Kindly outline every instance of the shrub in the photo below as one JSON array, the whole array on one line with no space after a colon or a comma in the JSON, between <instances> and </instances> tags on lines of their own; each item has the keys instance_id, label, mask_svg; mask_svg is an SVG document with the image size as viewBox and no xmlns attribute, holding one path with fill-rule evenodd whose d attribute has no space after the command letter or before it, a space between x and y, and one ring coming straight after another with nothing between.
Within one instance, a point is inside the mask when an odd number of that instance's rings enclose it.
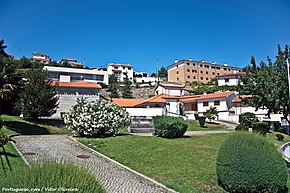
<instances>
[{"instance_id":1,"label":"shrub","mask_svg":"<svg viewBox=\"0 0 290 193\"><path fill-rule=\"evenodd\" d=\"M254 132L258 133L262 135L266 135L269 130L269 128L268 123L264 122L253 122L252 124L252 128L253 132Z\"/></svg>"},{"instance_id":2,"label":"shrub","mask_svg":"<svg viewBox=\"0 0 290 193\"><path fill-rule=\"evenodd\" d=\"M77 104L73 106L71 110L64 116L64 121L68 128L76 132L81 136L100 136L116 134L119 128L126 127L130 122L130 117L128 112L124 109L111 102L101 101L94 101L88 102L85 98L81 98L77 100Z\"/></svg>"},{"instance_id":3,"label":"shrub","mask_svg":"<svg viewBox=\"0 0 290 193\"><path fill-rule=\"evenodd\" d=\"M206 118L207 117L201 116L197 119L199 120L200 127L204 127L205 126L205 122Z\"/></svg>"},{"instance_id":4,"label":"shrub","mask_svg":"<svg viewBox=\"0 0 290 193\"><path fill-rule=\"evenodd\" d=\"M235 131L249 131L249 127L247 126L241 125L237 125L235 129Z\"/></svg>"},{"instance_id":5,"label":"shrub","mask_svg":"<svg viewBox=\"0 0 290 193\"><path fill-rule=\"evenodd\" d=\"M251 124L254 122L258 122L259 120L256 116L256 115L252 113L247 112L245 113L244 113L240 115L239 116L239 123L242 125L246 126L251 127Z\"/></svg>"},{"instance_id":6,"label":"shrub","mask_svg":"<svg viewBox=\"0 0 290 193\"><path fill-rule=\"evenodd\" d=\"M162 116L155 116L157 117L153 117L154 125L155 130L154 135L161 137L170 138L174 138L183 136L183 135L187 130L188 125L186 121L182 118L178 117Z\"/></svg>"},{"instance_id":7,"label":"shrub","mask_svg":"<svg viewBox=\"0 0 290 193\"><path fill-rule=\"evenodd\" d=\"M209 119L210 123L211 121L211 120L216 118L218 114L217 108L216 107L212 107L212 105L210 108L206 110L207 111L203 113L204 116Z\"/></svg>"},{"instance_id":8,"label":"shrub","mask_svg":"<svg viewBox=\"0 0 290 193\"><path fill-rule=\"evenodd\" d=\"M277 140L282 141L283 141L284 137L285 136L279 133L278 133L276 134Z\"/></svg>"},{"instance_id":9,"label":"shrub","mask_svg":"<svg viewBox=\"0 0 290 193\"><path fill-rule=\"evenodd\" d=\"M30 168L20 170L16 170L12 173L9 173L6 177L0 180L0 187L15 188L24 187L22 188L33 189L39 188L42 189L36 192L78 192L85 193L92 192L101 193L105 193L105 192L101 185L96 181L96 177L94 176L84 168L75 165L71 163L65 163L45 162L35 164ZM78 189L78 191L65 191L65 189L70 189ZM50 191L43 188L51 188Z\"/></svg>"},{"instance_id":10,"label":"shrub","mask_svg":"<svg viewBox=\"0 0 290 193\"><path fill-rule=\"evenodd\" d=\"M286 186L288 175L284 160L281 155L277 150L275 146L262 137L258 135L246 132L235 132L226 139L221 146L218 153L216 171L219 185L227 191L240 193L245 192L251 193L254 192L283 192L286 190Z\"/></svg>"}]
</instances>

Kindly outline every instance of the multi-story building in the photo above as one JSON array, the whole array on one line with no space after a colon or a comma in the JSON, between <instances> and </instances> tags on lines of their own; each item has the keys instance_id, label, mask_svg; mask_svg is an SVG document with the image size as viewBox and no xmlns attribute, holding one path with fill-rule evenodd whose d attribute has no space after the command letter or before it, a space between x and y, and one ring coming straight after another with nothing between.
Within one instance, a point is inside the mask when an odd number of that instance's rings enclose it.
<instances>
[{"instance_id":1,"label":"multi-story building","mask_svg":"<svg viewBox=\"0 0 290 193\"><path fill-rule=\"evenodd\" d=\"M148 76L148 72L135 72L134 70L133 74L134 80L136 83L149 83L149 82L153 84L156 84L158 82L158 78L156 77L150 77Z\"/></svg>"},{"instance_id":2,"label":"multi-story building","mask_svg":"<svg viewBox=\"0 0 290 193\"><path fill-rule=\"evenodd\" d=\"M35 62L39 62L45 64L49 64L51 61L51 59L48 55L39 53L37 52L33 52L32 55L32 61Z\"/></svg>"},{"instance_id":3,"label":"multi-story building","mask_svg":"<svg viewBox=\"0 0 290 193\"><path fill-rule=\"evenodd\" d=\"M83 68L84 66L84 64L80 63L78 63L76 59L67 58L63 58L60 63L62 64L66 62L67 63L71 65L73 67Z\"/></svg>"},{"instance_id":4,"label":"multi-story building","mask_svg":"<svg viewBox=\"0 0 290 193\"><path fill-rule=\"evenodd\" d=\"M127 74L130 81L133 81L133 71L134 73L133 66L130 64L119 64L109 63L107 69L108 74L111 75L113 74L116 75L121 82L125 80L124 79L126 75Z\"/></svg>"},{"instance_id":5,"label":"multi-story building","mask_svg":"<svg viewBox=\"0 0 290 193\"><path fill-rule=\"evenodd\" d=\"M74 68L60 67L48 66L44 66L44 70L47 70L48 72L49 77L54 81L63 82L76 82L82 80L86 81L87 82L93 82L97 83L101 82L105 84L108 84L108 72L106 71L95 69L84 69Z\"/></svg>"},{"instance_id":6,"label":"multi-story building","mask_svg":"<svg viewBox=\"0 0 290 193\"><path fill-rule=\"evenodd\" d=\"M171 82L181 82L183 83L196 81L199 82L207 82L219 75L220 75L235 71L237 72L241 72L242 68L235 67L231 66L229 66L226 64L218 64L215 62L210 63L203 61L205 60L195 61L191 59L186 59L188 60L175 60L175 63L170 65L167 67L168 75L168 81Z\"/></svg>"},{"instance_id":7,"label":"multi-story building","mask_svg":"<svg viewBox=\"0 0 290 193\"><path fill-rule=\"evenodd\" d=\"M219 75L217 75L217 78L218 86L224 86L226 85L231 86L235 86L239 84L244 84L241 81L241 76L245 75L248 73L246 72L239 72L233 71L233 72L225 74Z\"/></svg>"}]
</instances>

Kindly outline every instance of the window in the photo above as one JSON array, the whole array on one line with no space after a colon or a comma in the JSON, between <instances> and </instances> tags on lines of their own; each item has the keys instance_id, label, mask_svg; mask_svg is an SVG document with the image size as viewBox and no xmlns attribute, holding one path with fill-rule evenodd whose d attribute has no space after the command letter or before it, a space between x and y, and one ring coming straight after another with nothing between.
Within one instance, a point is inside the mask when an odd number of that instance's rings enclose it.
<instances>
[{"instance_id":1,"label":"window","mask_svg":"<svg viewBox=\"0 0 290 193\"><path fill-rule=\"evenodd\" d=\"M211 69L215 69L215 66L211 66Z\"/></svg>"},{"instance_id":2,"label":"window","mask_svg":"<svg viewBox=\"0 0 290 193\"><path fill-rule=\"evenodd\" d=\"M195 63L194 63L191 65L195 66Z\"/></svg>"},{"instance_id":3,"label":"window","mask_svg":"<svg viewBox=\"0 0 290 193\"><path fill-rule=\"evenodd\" d=\"M220 73L217 73L217 75L220 75Z\"/></svg>"},{"instance_id":4,"label":"window","mask_svg":"<svg viewBox=\"0 0 290 193\"><path fill-rule=\"evenodd\" d=\"M128 70L131 70L131 67L128 67Z\"/></svg>"},{"instance_id":5,"label":"window","mask_svg":"<svg viewBox=\"0 0 290 193\"><path fill-rule=\"evenodd\" d=\"M206 107L204 106L208 106L208 102L203 102L203 106Z\"/></svg>"},{"instance_id":6,"label":"window","mask_svg":"<svg viewBox=\"0 0 290 193\"><path fill-rule=\"evenodd\" d=\"M178 71L175 73L179 74L179 71Z\"/></svg>"},{"instance_id":7,"label":"window","mask_svg":"<svg viewBox=\"0 0 290 193\"><path fill-rule=\"evenodd\" d=\"M188 79L190 79L190 76L187 76Z\"/></svg>"},{"instance_id":8,"label":"window","mask_svg":"<svg viewBox=\"0 0 290 193\"><path fill-rule=\"evenodd\" d=\"M200 73L203 73L203 71L200 71Z\"/></svg>"},{"instance_id":9,"label":"window","mask_svg":"<svg viewBox=\"0 0 290 193\"><path fill-rule=\"evenodd\" d=\"M220 67L216 67L216 69L220 70Z\"/></svg>"},{"instance_id":10,"label":"window","mask_svg":"<svg viewBox=\"0 0 290 193\"><path fill-rule=\"evenodd\" d=\"M206 71L206 74L208 74L208 71Z\"/></svg>"},{"instance_id":11,"label":"window","mask_svg":"<svg viewBox=\"0 0 290 193\"><path fill-rule=\"evenodd\" d=\"M227 71L227 68L224 68L225 71Z\"/></svg>"},{"instance_id":12,"label":"window","mask_svg":"<svg viewBox=\"0 0 290 193\"><path fill-rule=\"evenodd\" d=\"M193 76L193 79L196 79L196 76Z\"/></svg>"},{"instance_id":13,"label":"window","mask_svg":"<svg viewBox=\"0 0 290 193\"><path fill-rule=\"evenodd\" d=\"M115 66L114 69L118 69L119 68Z\"/></svg>"},{"instance_id":14,"label":"window","mask_svg":"<svg viewBox=\"0 0 290 193\"><path fill-rule=\"evenodd\" d=\"M214 101L214 106L219 106L220 105L220 101Z\"/></svg>"},{"instance_id":15,"label":"window","mask_svg":"<svg viewBox=\"0 0 290 193\"><path fill-rule=\"evenodd\" d=\"M203 65L200 65L200 67L203 67Z\"/></svg>"},{"instance_id":16,"label":"window","mask_svg":"<svg viewBox=\"0 0 290 193\"><path fill-rule=\"evenodd\" d=\"M190 72L190 69L187 69L187 72Z\"/></svg>"},{"instance_id":17,"label":"window","mask_svg":"<svg viewBox=\"0 0 290 193\"><path fill-rule=\"evenodd\" d=\"M225 82L228 83L229 82L229 78L225 78Z\"/></svg>"},{"instance_id":18,"label":"window","mask_svg":"<svg viewBox=\"0 0 290 193\"><path fill-rule=\"evenodd\" d=\"M202 77L199 79L203 80L203 77Z\"/></svg>"},{"instance_id":19,"label":"window","mask_svg":"<svg viewBox=\"0 0 290 193\"><path fill-rule=\"evenodd\" d=\"M215 72L212 72L212 75L215 75Z\"/></svg>"},{"instance_id":20,"label":"window","mask_svg":"<svg viewBox=\"0 0 290 193\"><path fill-rule=\"evenodd\" d=\"M190 63L187 63L187 65L190 65Z\"/></svg>"},{"instance_id":21,"label":"window","mask_svg":"<svg viewBox=\"0 0 290 193\"><path fill-rule=\"evenodd\" d=\"M179 80L179 78L176 79Z\"/></svg>"},{"instance_id":22,"label":"window","mask_svg":"<svg viewBox=\"0 0 290 193\"><path fill-rule=\"evenodd\" d=\"M125 69L125 67L122 68Z\"/></svg>"},{"instance_id":23,"label":"window","mask_svg":"<svg viewBox=\"0 0 290 193\"><path fill-rule=\"evenodd\" d=\"M209 78L206 78L206 80L209 80Z\"/></svg>"}]
</instances>

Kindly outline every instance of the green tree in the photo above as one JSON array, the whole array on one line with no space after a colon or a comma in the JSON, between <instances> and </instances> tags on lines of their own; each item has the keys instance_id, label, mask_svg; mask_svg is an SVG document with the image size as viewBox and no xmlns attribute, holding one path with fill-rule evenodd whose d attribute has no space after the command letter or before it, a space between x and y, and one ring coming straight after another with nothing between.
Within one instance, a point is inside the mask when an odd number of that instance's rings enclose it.
<instances>
[{"instance_id":1,"label":"green tree","mask_svg":"<svg viewBox=\"0 0 290 193\"><path fill-rule=\"evenodd\" d=\"M212 105L210 108L206 110L207 111L203 113L204 116L209 119L210 123L211 121L211 120L216 118L218 114L217 108L216 107L212 107Z\"/></svg>"},{"instance_id":2,"label":"green tree","mask_svg":"<svg viewBox=\"0 0 290 193\"><path fill-rule=\"evenodd\" d=\"M167 71L165 67L161 67L160 71L159 69L158 72L158 77L164 79L168 80L167 79L168 75Z\"/></svg>"},{"instance_id":3,"label":"green tree","mask_svg":"<svg viewBox=\"0 0 290 193\"><path fill-rule=\"evenodd\" d=\"M287 44L284 49L286 50L282 51L280 45L278 45L278 54L274 63L273 63L269 57L267 59L267 63L261 62L259 67L254 71L250 74L240 77L243 83L240 87L240 93L243 94L252 95L252 98L244 98L243 101L248 104L256 108L257 111L260 108L266 108L268 112L266 113L269 118L271 113L281 113L286 120L290 123L288 116L290 112L289 86L288 84L287 59L289 59L289 48Z\"/></svg>"},{"instance_id":4,"label":"green tree","mask_svg":"<svg viewBox=\"0 0 290 193\"><path fill-rule=\"evenodd\" d=\"M118 78L114 75L116 74L112 74L111 76L110 74L109 81L109 88L108 90L110 93L109 97L112 98L118 98L120 97L118 93L119 87Z\"/></svg>"},{"instance_id":5,"label":"green tree","mask_svg":"<svg viewBox=\"0 0 290 193\"><path fill-rule=\"evenodd\" d=\"M131 86L132 82L129 80L127 72L125 75L124 82L124 86L122 88L122 98L133 98L132 93Z\"/></svg>"},{"instance_id":6,"label":"green tree","mask_svg":"<svg viewBox=\"0 0 290 193\"><path fill-rule=\"evenodd\" d=\"M157 77L156 73L153 73L149 76L152 77Z\"/></svg>"},{"instance_id":7,"label":"green tree","mask_svg":"<svg viewBox=\"0 0 290 193\"><path fill-rule=\"evenodd\" d=\"M13 63L13 58L7 54L6 53L4 49L7 47L3 45L4 41L2 39L0 42L0 114L3 113L11 113L11 112L14 107L15 100L17 99L18 93L21 86L21 75L19 71L18 66Z\"/></svg>"},{"instance_id":8,"label":"green tree","mask_svg":"<svg viewBox=\"0 0 290 193\"><path fill-rule=\"evenodd\" d=\"M40 117L48 117L52 115L56 112L56 108L58 107L58 98L57 94L56 87L52 85L52 81L53 80L49 79L47 71L44 71L40 68L31 68L25 73L26 80L24 84L22 92L20 94L20 100L16 104L16 108L23 113L24 118L36 120Z\"/></svg>"}]
</instances>

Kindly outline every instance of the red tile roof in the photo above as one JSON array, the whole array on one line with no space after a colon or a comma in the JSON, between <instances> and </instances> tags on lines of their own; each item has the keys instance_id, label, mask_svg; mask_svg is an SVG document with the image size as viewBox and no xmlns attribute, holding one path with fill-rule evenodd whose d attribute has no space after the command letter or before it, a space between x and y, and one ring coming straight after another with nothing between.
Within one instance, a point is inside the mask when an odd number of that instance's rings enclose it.
<instances>
[{"instance_id":1,"label":"red tile roof","mask_svg":"<svg viewBox=\"0 0 290 193\"><path fill-rule=\"evenodd\" d=\"M235 72L237 73L230 72L232 73L225 74L217 75L217 77L222 77L233 76L237 76L249 74L251 73L247 72Z\"/></svg>"},{"instance_id":2,"label":"red tile roof","mask_svg":"<svg viewBox=\"0 0 290 193\"><path fill-rule=\"evenodd\" d=\"M53 82L52 85L62 87L69 87L84 88L90 88L101 89L102 87L97 83L92 82L88 82L81 80L82 81L72 82Z\"/></svg>"},{"instance_id":3,"label":"red tile roof","mask_svg":"<svg viewBox=\"0 0 290 193\"><path fill-rule=\"evenodd\" d=\"M167 103L166 98L172 98L177 99L180 97L164 94L158 94L160 95L156 95L147 99L132 99L116 98L112 98L112 101L118 105L118 106L127 107L135 107L142 104L149 103Z\"/></svg>"},{"instance_id":4,"label":"red tile roof","mask_svg":"<svg viewBox=\"0 0 290 193\"><path fill-rule=\"evenodd\" d=\"M193 102L200 100L210 99L219 98L225 98L232 94L234 92L219 92L215 93L205 94L200 95L196 95L190 96L180 97L180 101L184 103L188 103Z\"/></svg>"},{"instance_id":5,"label":"red tile roof","mask_svg":"<svg viewBox=\"0 0 290 193\"><path fill-rule=\"evenodd\" d=\"M189 87L191 88L184 88L183 90L190 92L194 91L193 90L193 88Z\"/></svg>"},{"instance_id":6,"label":"red tile roof","mask_svg":"<svg viewBox=\"0 0 290 193\"><path fill-rule=\"evenodd\" d=\"M236 96L232 102L233 103L241 103L243 98L250 98L254 96L250 95L242 95L240 96Z\"/></svg>"}]
</instances>

